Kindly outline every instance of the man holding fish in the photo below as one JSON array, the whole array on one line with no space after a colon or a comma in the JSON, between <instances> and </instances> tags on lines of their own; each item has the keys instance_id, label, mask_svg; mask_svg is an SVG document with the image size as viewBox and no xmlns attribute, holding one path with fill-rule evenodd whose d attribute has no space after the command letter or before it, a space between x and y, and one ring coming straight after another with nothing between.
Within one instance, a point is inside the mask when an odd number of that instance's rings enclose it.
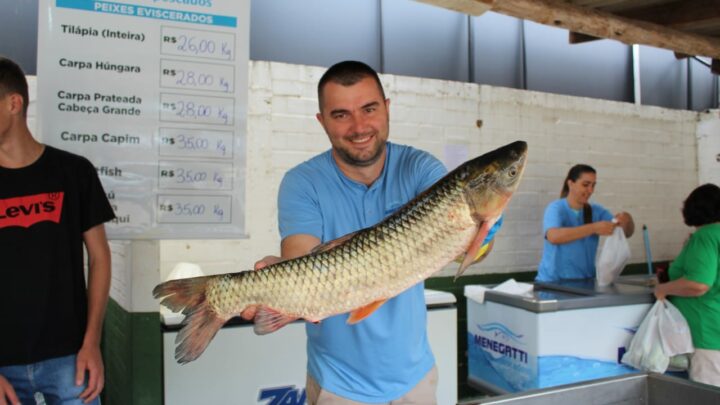
<instances>
[{"instance_id":1,"label":"man holding fish","mask_svg":"<svg viewBox=\"0 0 720 405\"><path fill-rule=\"evenodd\" d=\"M308 360L307 398L310 404L435 404L437 372L426 334L426 310L422 281L459 256L463 257L458 275L489 252L491 239L499 226L502 213L519 183L526 162L527 144L519 140L466 162L446 175L442 164L426 152L387 142L389 130L389 105L376 72L364 63L349 61L334 65L322 77L318 86L320 111L316 116L328 135L333 148L289 170L281 185L278 200L282 258L269 256L256 263L257 270L168 281L152 290L163 306L187 315L177 336L175 358L182 364L198 358L225 322L238 314L253 321L256 334L272 333L298 318L307 320Z\"/></svg>"},{"instance_id":2,"label":"man holding fish","mask_svg":"<svg viewBox=\"0 0 720 405\"><path fill-rule=\"evenodd\" d=\"M447 173L444 166L430 154L411 147L388 142L390 100L386 98L377 74L372 68L360 62L346 61L329 68L318 84L319 111L316 116L329 138L332 148L289 171L281 184L278 201L282 259L289 259L307 254L318 245L374 225L430 186ZM368 317L358 324L348 324L348 314L333 316L315 324L307 323L308 353L307 397L310 404L403 403L434 403L438 374L426 334L426 309L422 282L418 283L396 297L364 308L359 317ZM502 221L498 221L486 238L489 242ZM265 258L262 264L272 262L273 258Z\"/></svg>"}]
</instances>

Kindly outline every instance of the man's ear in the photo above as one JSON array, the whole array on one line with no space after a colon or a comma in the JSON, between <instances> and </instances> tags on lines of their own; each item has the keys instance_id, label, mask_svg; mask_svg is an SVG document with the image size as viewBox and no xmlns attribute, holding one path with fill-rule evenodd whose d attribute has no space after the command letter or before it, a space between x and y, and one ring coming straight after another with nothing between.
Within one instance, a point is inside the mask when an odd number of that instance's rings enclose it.
<instances>
[{"instance_id":1,"label":"man's ear","mask_svg":"<svg viewBox=\"0 0 720 405\"><path fill-rule=\"evenodd\" d=\"M317 114L316 112L316 117L317 121L321 124L321 126L326 133L327 131L325 126L324 119L325 118L322 113L323 112L318 112Z\"/></svg>"},{"instance_id":2,"label":"man's ear","mask_svg":"<svg viewBox=\"0 0 720 405\"><path fill-rule=\"evenodd\" d=\"M19 94L15 93L12 93L8 95L10 103L11 113L16 114L23 114L24 101L23 97Z\"/></svg>"}]
</instances>

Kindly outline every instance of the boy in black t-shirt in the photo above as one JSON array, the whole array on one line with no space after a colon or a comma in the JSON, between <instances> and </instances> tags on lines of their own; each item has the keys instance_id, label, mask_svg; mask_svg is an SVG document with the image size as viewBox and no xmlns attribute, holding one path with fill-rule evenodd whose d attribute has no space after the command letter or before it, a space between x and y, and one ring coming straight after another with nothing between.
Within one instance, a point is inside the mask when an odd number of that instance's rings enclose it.
<instances>
[{"instance_id":1,"label":"boy in black t-shirt","mask_svg":"<svg viewBox=\"0 0 720 405\"><path fill-rule=\"evenodd\" d=\"M0 258L0 319L4 320L0 340L0 404L35 403L35 393L42 393L48 403L78 404L83 403L99 403L98 396L104 385L104 371L100 348L101 329L110 286L110 252L103 224L115 217L93 165L85 158L41 144L34 139L27 126L28 88L24 73L16 63L0 55ZM86 288L83 267L83 246L87 249L89 268Z\"/></svg>"}]
</instances>

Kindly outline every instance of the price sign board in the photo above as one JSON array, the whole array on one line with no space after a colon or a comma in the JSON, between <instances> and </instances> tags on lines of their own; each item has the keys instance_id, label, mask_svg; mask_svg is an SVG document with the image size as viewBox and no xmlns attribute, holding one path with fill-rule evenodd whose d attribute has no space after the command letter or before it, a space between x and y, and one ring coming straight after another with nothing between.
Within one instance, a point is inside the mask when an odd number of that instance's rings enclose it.
<instances>
[{"instance_id":1,"label":"price sign board","mask_svg":"<svg viewBox=\"0 0 720 405\"><path fill-rule=\"evenodd\" d=\"M41 0L39 9L38 96L38 135L45 143L87 157L95 166L117 216L107 227L109 237L114 239L169 238L236 238L244 236L245 151L249 48L249 0Z\"/></svg>"}]
</instances>

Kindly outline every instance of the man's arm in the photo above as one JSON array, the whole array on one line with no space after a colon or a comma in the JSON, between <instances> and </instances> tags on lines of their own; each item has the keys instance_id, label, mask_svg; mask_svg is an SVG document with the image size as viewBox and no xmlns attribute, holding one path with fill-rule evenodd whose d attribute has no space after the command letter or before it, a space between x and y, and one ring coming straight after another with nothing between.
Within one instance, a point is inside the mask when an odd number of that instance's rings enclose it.
<instances>
[{"instance_id":1,"label":"man's arm","mask_svg":"<svg viewBox=\"0 0 720 405\"><path fill-rule=\"evenodd\" d=\"M6 404L15 405L20 405L20 402L11 384L0 374L0 405L8 405Z\"/></svg>"},{"instance_id":2,"label":"man's arm","mask_svg":"<svg viewBox=\"0 0 720 405\"><path fill-rule=\"evenodd\" d=\"M108 299L111 276L111 255L103 224L99 224L83 233L83 237L88 254L88 316L86 330L82 346L77 356L76 373L76 385L82 385L87 370L89 375L87 388L78 396L86 403L97 397L104 387L104 368L100 348L100 341L104 316Z\"/></svg>"},{"instance_id":3,"label":"man's arm","mask_svg":"<svg viewBox=\"0 0 720 405\"><path fill-rule=\"evenodd\" d=\"M291 235L283 239L281 243L281 255L283 260L293 259L308 254L317 246L321 243L320 239L314 236L306 234L294 234L296 235Z\"/></svg>"},{"instance_id":4,"label":"man's arm","mask_svg":"<svg viewBox=\"0 0 720 405\"><path fill-rule=\"evenodd\" d=\"M312 235L302 234L297 234L286 237L281 243L281 257L275 256L266 256L262 259L256 262L253 269L257 270L270 265L278 263L282 261L293 259L310 253L312 249L320 244L320 240Z\"/></svg>"}]
</instances>

